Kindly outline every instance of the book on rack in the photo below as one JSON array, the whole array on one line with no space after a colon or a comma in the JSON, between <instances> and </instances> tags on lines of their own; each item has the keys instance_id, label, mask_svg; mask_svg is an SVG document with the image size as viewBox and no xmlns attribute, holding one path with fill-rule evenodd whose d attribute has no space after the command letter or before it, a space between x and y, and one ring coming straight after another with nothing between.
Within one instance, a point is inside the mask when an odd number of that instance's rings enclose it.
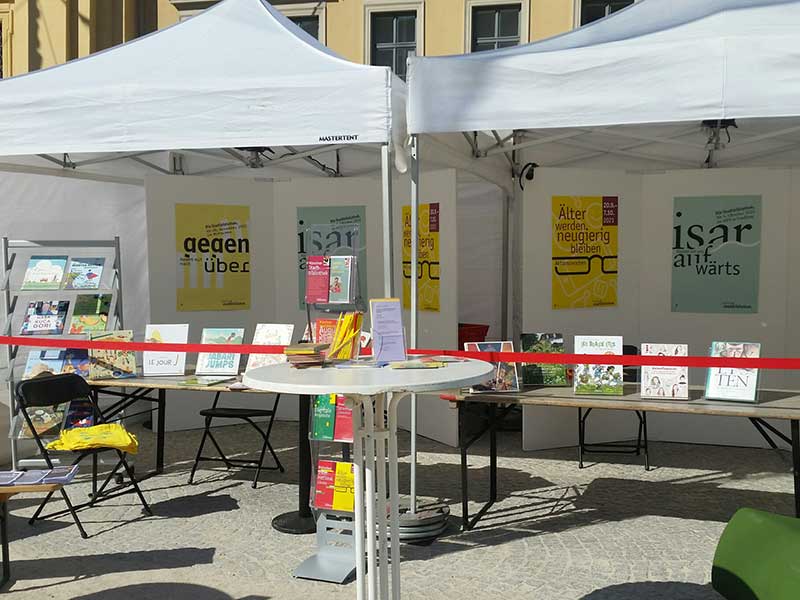
<instances>
[{"instance_id":1,"label":"book on rack","mask_svg":"<svg viewBox=\"0 0 800 600\"><path fill-rule=\"evenodd\" d=\"M516 392L520 391L520 386L516 363L502 362L492 362L495 366L495 370L492 377L482 384L473 385L471 389L472 393L481 392ZM466 342L463 349L468 352L514 352L513 342L509 341L503 341L501 342Z\"/></svg>"},{"instance_id":2,"label":"book on rack","mask_svg":"<svg viewBox=\"0 0 800 600\"><path fill-rule=\"evenodd\" d=\"M88 378L90 374L90 364L89 351L86 349L67 349L65 353L65 358L63 367L61 373L73 373L85 378Z\"/></svg>"},{"instance_id":3,"label":"book on rack","mask_svg":"<svg viewBox=\"0 0 800 600\"><path fill-rule=\"evenodd\" d=\"M306 304L327 304L329 301L329 281L331 268L329 256L308 256L306 266L306 285L305 300Z\"/></svg>"},{"instance_id":4,"label":"book on rack","mask_svg":"<svg viewBox=\"0 0 800 600\"><path fill-rule=\"evenodd\" d=\"M200 352L198 356L197 365L195 371L195 375L237 375L239 371L241 353ZM244 328L203 328L201 338L201 344L234 344L238 345L243 344Z\"/></svg>"},{"instance_id":5,"label":"book on rack","mask_svg":"<svg viewBox=\"0 0 800 600\"><path fill-rule=\"evenodd\" d=\"M560 386L568 386L567 365L559 364L534 363L521 366L523 385ZM562 333L522 333L521 338L521 352L564 354L564 341Z\"/></svg>"},{"instance_id":6,"label":"book on rack","mask_svg":"<svg viewBox=\"0 0 800 600\"><path fill-rule=\"evenodd\" d=\"M333 440L339 442L353 442L353 409L347 405L347 400L346 396L340 395L336 395L336 410L334 426L334 433Z\"/></svg>"},{"instance_id":7,"label":"book on rack","mask_svg":"<svg viewBox=\"0 0 800 600\"><path fill-rule=\"evenodd\" d=\"M61 373L65 363L65 352L58 350L32 350L29 351L22 379L28 379L42 375L53 375Z\"/></svg>"},{"instance_id":8,"label":"book on rack","mask_svg":"<svg viewBox=\"0 0 800 600\"><path fill-rule=\"evenodd\" d=\"M72 290L89 289L99 289L101 282L105 258L72 258L64 281L64 289Z\"/></svg>"},{"instance_id":9,"label":"book on rack","mask_svg":"<svg viewBox=\"0 0 800 600\"><path fill-rule=\"evenodd\" d=\"M185 375L186 352L174 352L144 351L143 356L143 376ZM189 324L147 324L145 334L145 341L152 343L188 343Z\"/></svg>"},{"instance_id":10,"label":"book on rack","mask_svg":"<svg viewBox=\"0 0 800 600\"><path fill-rule=\"evenodd\" d=\"M354 301L353 292L353 276L355 269L355 256L330 256L330 263L329 286L329 298L328 302L332 304L348 304Z\"/></svg>"},{"instance_id":11,"label":"book on rack","mask_svg":"<svg viewBox=\"0 0 800 600\"><path fill-rule=\"evenodd\" d=\"M403 314L401 304L398 298L370 299L370 313L373 353L377 362L390 362L403 361L407 359L405 336L402 319Z\"/></svg>"},{"instance_id":12,"label":"book on rack","mask_svg":"<svg viewBox=\"0 0 800 600\"><path fill-rule=\"evenodd\" d=\"M710 399L755 403L757 401L758 369L750 368L715 367L708 369L705 391L705 398ZM753 342L735 342L713 341L710 350L710 356L715 357L740 358L760 358L761 343Z\"/></svg>"},{"instance_id":13,"label":"book on rack","mask_svg":"<svg viewBox=\"0 0 800 600\"><path fill-rule=\"evenodd\" d=\"M136 377L136 359L135 352L130 350L103 350L91 349L89 353L90 363L89 379L113 379ZM100 342L133 342L133 330L119 330L107 332L90 332L90 340Z\"/></svg>"},{"instance_id":14,"label":"book on rack","mask_svg":"<svg viewBox=\"0 0 800 600\"><path fill-rule=\"evenodd\" d=\"M351 360L358 357L360 346L360 336L363 320L363 313L356 311L343 313L339 317L333 339L326 354L326 360Z\"/></svg>"},{"instance_id":15,"label":"book on rack","mask_svg":"<svg viewBox=\"0 0 800 600\"><path fill-rule=\"evenodd\" d=\"M294 328L294 324L271 324L261 323L256 325L253 340L253 345L268 345L287 346L291 344ZM245 371L260 367L281 363L286 361L285 355L279 354L249 354L246 366Z\"/></svg>"},{"instance_id":16,"label":"book on rack","mask_svg":"<svg viewBox=\"0 0 800 600\"><path fill-rule=\"evenodd\" d=\"M40 438L53 438L58 437L62 427L65 405L61 404L56 406L38 407L30 407L26 409L31 421L34 429ZM9 437L17 439L33 439L34 437L21 411L15 416L13 425Z\"/></svg>"},{"instance_id":17,"label":"book on rack","mask_svg":"<svg viewBox=\"0 0 800 600\"><path fill-rule=\"evenodd\" d=\"M63 334L67 313L69 309L70 302L65 300L43 300L37 301L29 302L24 318L20 334L23 335L59 335Z\"/></svg>"},{"instance_id":18,"label":"book on rack","mask_svg":"<svg viewBox=\"0 0 800 600\"><path fill-rule=\"evenodd\" d=\"M199 376L195 375L177 383L180 386L192 387L196 386L205 387L213 386L224 383L231 382L236 380L236 376Z\"/></svg>"},{"instance_id":19,"label":"book on rack","mask_svg":"<svg viewBox=\"0 0 800 600\"><path fill-rule=\"evenodd\" d=\"M64 414L62 429L67 430L76 428L92 427L95 423L94 407L91 401L85 399L71 400Z\"/></svg>"},{"instance_id":20,"label":"book on rack","mask_svg":"<svg viewBox=\"0 0 800 600\"><path fill-rule=\"evenodd\" d=\"M641 366L641 397L647 398L689 399L688 379L688 367L682 366L645 366ZM688 356L688 344L665 344L643 343L641 349L641 356L663 356L667 357Z\"/></svg>"},{"instance_id":21,"label":"book on rack","mask_svg":"<svg viewBox=\"0 0 800 600\"><path fill-rule=\"evenodd\" d=\"M25 291L36 290L50 290L59 289L64 276L65 269L68 257L65 255L50 255L46 256L31 256L21 285L21 290Z\"/></svg>"},{"instance_id":22,"label":"book on rack","mask_svg":"<svg viewBox=\"0 0 800 600\"><path fill-rule=\"evenodd\" d=\"M105 331L108 320L112 298L112 294L81 294L76 297L72 316L70 322L69 334L82 334L94 331Z\"/></svg>"},{"instance_id":23,"label":"book on rack","mask_svg":"<svg viewBox=\"0 0 800 600\"><path fill-rule=\"evenodd\" d=\"M316 440L332 441L334 438L334 428L336 413L336 394L322 394L314 397L313 406L312 428L311 437Z\"/></svg>"},{"instance_id":24,"label":"book on rack","mask_svg":"<svg viewBox=\"0 0 800 600\"><path fill-rule=\"evenodd\" d=\"M332 344L334 340L338 320L329 318L319 318L314 321L314 332L313 341L316 343L323 343Z\"/></svg>"},{"instance_id":25,"label":"book on rack","mask_svg":"<svg viewBox=\"0 0 800 600\"><path fill-rule=\"evenodd\" d=\"M581 364L575 366L574 389L575 394L606 395L623 395L623 370L622 365L590 364ZM575 354L596 355L623 355L623 338L619 336L575 336L574 350Z\"/></svg>"},{"instance_id":26,"label":"book on rack","mask_svg":"<svg viewBox=\"0 0 800 600\"><path fill-rule=\"evenodd\" d=\"M354 511L355 501L354 467L353 463L324 460L318 460L314 494L314 505L316 509L350 512Z\"/></svg>"}]
</instances>

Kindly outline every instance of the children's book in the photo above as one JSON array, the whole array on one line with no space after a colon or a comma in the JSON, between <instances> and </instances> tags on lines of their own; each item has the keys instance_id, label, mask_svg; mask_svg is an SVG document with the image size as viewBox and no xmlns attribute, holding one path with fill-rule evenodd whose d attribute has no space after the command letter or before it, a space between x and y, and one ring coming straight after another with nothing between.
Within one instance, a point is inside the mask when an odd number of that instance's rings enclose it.
<instances>
[{"instance_id":1,"label":"children's book","mask_svg":"<svg viewBox=\"0 0 800 600\"><path fill-rule=\"evenodd\" d=\"M169 352L147 351L143 353L143 376L175 375L185 375L186 352ZM188 342L189 324L165 324L161 325L147 324L145 334L145 341L153 343L184 343Z\"/></svg>"},{"instance_id":2,"label":"children's book","mask_svg":"<svg viewBox=\"0 0 800 600\"><path fill-rule=\"evenodd\" d=\"M333 440L336 412L337 407L336 400L336 394L325 394L315 396L313 404L312 433L311 438L317 440Z\"/></svg>"},{"instance_id":3,"label":"children's book","mask_svg":"<svg viewBox=\"0 0 800 600\"><path fill-rule=\"evenodd\" d=\"M40 290L59 289L63 278L68 256L51 256L32 256L29 261L21 286L21 290Z\"/></svg>"},{"instance_id":4,"label":"children's book","mask_svg":"<svg viewBox=\"0 0 800 600\"><path fill-rule=\"evenodd\" d=\"M64 415L64 404L53 407L52 406L44 407L31 407L27 409L29 415L34 429L40 438L51 438L58 437L62 426ZM24 417L21 413L16 415L10 437L20 439L33 439L33 434L28 426Z\"/></svg>"},{"instance_id":5,"label":"children's book","mask_svg":"<svg viewBox=\"0 0 800 600\"><path fill-rule=\"evenodd\" d=\"M524 385L557 386L565 386L569 385L567 374L567 365L561 364L543 364L534 363L521 366ZM560 354L564 354L564 341L562 333L526 333L521 335L521 346L523 352Z\"/></svg>"},{"instance_id":6,"label":"children's book","mask_svg":"<svg viewBox=\"0 0 800 600\"><path fill-rule=\"evenodd\" d=\"M97 350L93 349L89 351L90 363L90 379L128 378L136 376L136 360L134 351L126 350ZM117 342L131 342L133 338L133 330L121 330L106 332L91 332L90 341Z\"/></svg>"},{"instance_id":7,"label":"children's book","mask_svg":"<svg viewBox=\"0 0 800 600\"><path fill-rule=\"evenodd\" d=\"M28 355L26 364L22 379L28 379L42 375L53 375L61 373L65 363L65 352L57 350L46 350L42 351L36 350L31 350Z\"/></svg>"},{"instance_id":8,"label":"children's book","mask_svg":"<svg viewBox=\"0 0 800 600\"><path fill-rule=\"evenodd\" d=\"M86 349L66 349L64 364L61 373L73 373L85 378L88 378L90 374L90 364L89 351Z\"/></svg>"},{"instance_id":9,"label":"children's book","mask_svg":"<svg viewBox=\"0 0 800 600\"><path fill-rule=\"evenodd\" d=\"M330 256L330 263L329 290L329 303L345 304L353 302L352 292L351 294L353 274L355 262L355 257L351 256Z\"/></svg>"},{"instance_id":10,"label":"children's book","mask_svg":"<svg viewBox=\"0 0 800 600\"><path fill-rule=\"evenodd\" d=\"M336 411L334 425L334 429L333 440L343 442L353 442L353 409L347 406L347 400L345 396L336 395Z\"/></svg>"},{"instance_id":11,"label":"children's book","mask_svg":"<svg viewBox=\"0 0 800 600\"><path fill-rule=\"evenodd\" d=\"M256 325L253 340L253 345L271 345L286 346L291 345L294 328L294 324L271 324L261 323ZM286 361L285 355L281 354L249 354L245 371L264 366L281 363Z\"/></svg>"},{"instance_id":12,"label":"children's book","mask_svg":"<svg viewBox=\"0 0 800 600\"><path fill-rule=\"evenodd\" d=\"M334 337L337 325L337 319L319 318L314 323L314 343L323 343L332 344L334 340Z\"/></svg>"},{"instance_id":13,"label":"children's book","mask_svg":"<svg viewBox=\"0 0 800 600\"><path fill-rule=\"evenodd\" d=\"M238 375L241 354L235 353L200 352L198 356L198 360L195 372L196 375ZM243 344L244 328L203 328L201 339L201 344Z\"/></svg>"},{"instance_id":14,"label":"children's book","mask_svg":"<svg viewBox=\"0 0 800 600\"><path fill-rule=\"evenodd\" d=\"M66 317L69 307L70 301L49 300L29 302L21 329L21 335L59 335L63 334Z\"/></svg>"},{"instance_id":15,"label":"children's book","mask_svg":"<svg viewBox=\"0 0 800 600\"><path fill-rule=\"evenodd\" d=\"M330 258L325 256L310 256L307 258L306 271L306 287L305 300L307 304L328 304L329 298Z\"/></svg>"},{"instance_id":16,"label":"children's book","mask_svg":"<svg viewBox=\"0 0 800 600\"><path fill-rule=\"evenodd\" d=\"M474 393L479 392L516 392L520 390L519 379L515 363L501 362L496 362L493 376L483 384L474 385L470 390ZM464 347L465 351L472 352L514 352L513 342L509 341L502 342L465 342Z\"/></svg>"},{"instance_id":17,"label":"children's book","mask_svg":"<svg viewBox=\"0 0 800 600\"><path fill-rule=\"evenodd\" d=\"M325 509L339 511L350 512L354 511L355 497L354 468L353 463L324 460L318 460L314 494L314 506L318 509Z\"/></svg>"},{"instance_id":18,"label":"children's book","mask_svg":"<svg viewBox=\"0 0 800 600\"><path fill-rule=\"evenodd\" d=\"M576 366L574 382L574 393L579 394L602 395L623 395L623 365L581 364ZM600 355L623 355L623 338L619 336L575 336L575 354Z\"/></svg>"},{"instance_id":19,"label":"children's book","mask_svg":"<svg viewBox=\"0 0 800 600\"><path fill-rule=\"evenodd\" d=\"M64 282L64 289L99 289L101 282L105 258L72 258Z\"/></svg>"},{"instance_id":20,"label":"children's book","mask_svg":"<svg viewBox=\"0 0 800 600\"><path fill-rule=\"evenodd\" d=\"M65 411L62 429L66 430L76 428L92 427L95 423L93 406L90 400L83 400L72 400Z\"/></svg>"},{"instance_id":21,"label":"children's book","mask_svg":"<svg viewBox=\"0 0 800 600\"><path fill-rule=\"evenodd\" d=\"M76 298L72 316L70 322L69 334L82 334L97 331L105 331L108 320L112 298L112 294L81 294Z\"/></svg>"},{"instance_id":22,"label":"children's book","mask_svg":"<svg viewBox=\"0 0 800 600\"><path fill-rule=\"evenodd\" d=\"M641 397L647 398L689 399L688 379L688 367L674 366L641 366ZM643 343L641 347L641 356L663 356L667 357L688 356L688 344L663 344Z\"/></svg>"},{"instance_id":23,"label":"children's book","mask_svg":"<svg viewBox=\"0 0 800 600\"><path fill-rule=\"evenodd\" d=\"M705 397L709 399L725 400L754 403L757 399L758 369L719 367L708 369L705 393ZM709 352L712 357L745 358L760 358L761 343L752 342L729 342L713 341Z\"/></svg>"}]
</instances>

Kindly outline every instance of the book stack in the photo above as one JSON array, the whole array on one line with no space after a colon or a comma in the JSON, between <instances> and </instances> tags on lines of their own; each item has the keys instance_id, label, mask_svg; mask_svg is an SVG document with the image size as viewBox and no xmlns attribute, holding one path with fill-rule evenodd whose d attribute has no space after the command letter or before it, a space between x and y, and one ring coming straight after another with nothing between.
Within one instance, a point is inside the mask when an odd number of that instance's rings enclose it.
<instances>
[{"instance_id":1,"label":"book stack","mask_svg":"<svg viewBox=\"0 0 800 600\"><path fill-rule=\"evenodd\" d=\"M284 351L288 362L296 368L306 368L310 367L321 366L324 362L325 357L323 353L329 346L328 344L295 344L297 345L287 346Z\"/></svg>"}]
</instances>

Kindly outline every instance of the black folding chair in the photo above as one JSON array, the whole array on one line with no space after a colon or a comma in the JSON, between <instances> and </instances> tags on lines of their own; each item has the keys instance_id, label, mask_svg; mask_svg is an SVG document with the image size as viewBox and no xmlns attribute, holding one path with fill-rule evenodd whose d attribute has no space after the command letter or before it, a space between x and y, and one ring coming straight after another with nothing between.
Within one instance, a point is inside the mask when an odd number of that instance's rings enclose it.
<instances>
[{"instance_id":1,"label":"black folding chair","mask_svg":"<svg viewBox=\"0 0 800 600\"><path fill-rule=\"evenodd\" d=\"M251 488L256 489L261 470L278 470L284 473L284 468L280 462L273 448L269 442L269 438L280 398L280 394L277 394L272 409L238 408L217 407L221 392L217 392L211 408L200 411L200 415L205 417L205 425L203 435L189 479L189 484L192 484L199 462L204 461L225 463L227 470L233 467L246 468L255 468L256 471ZM212 422L214 418L238 419L247 422L262 436L263 443L259 459L233 459L226 456L211 431ZM206 457L202 455L203 449L208 437L218 452L219 457ZM276 465L275 467L263 467L264 457L268 449ZM266 430L261 429L253 419L268 417Z\"/></svg>"},{"instance_id":2,"label":"black folding chair","mask_svg":"<svg viewBox=\"0 0 800 600\"><path fill-rule=\"evenodd\" d=\"M16 397L19 413L23 415L42 456L49 468L53 468L52 454L59 451L48 450L33 425L28 409L40 407L51 407L77 400L90 401L95 417L95 423L102 423L102 414L99 409L95 395L84 379L74 373L60 375L44 375L19 382L16 387ZM127 484L106 493L106 486L116 475L120 468L124 469L147 515L153 514L138 485L132 469L125 458L126 454L116 448L103 447L76 451L65 451L74 456L72 466L91 456L93 460L93 493L89 502L74 506L64 488L59 490L68 508L41 517L43 510L52 497L53 492L49 492L29 521L32 526L38 520L62 515L67 512L71 514L83 538L88 537L77 515L77 511L95 504L102 499L108 499L129 492ZM106 478L99 490L97 488L97 463L98 455L104 452L116 452L118 459L116 465ZM120 489L126 490L118 493L112 493Z\"/></svg>"}]
</instances>

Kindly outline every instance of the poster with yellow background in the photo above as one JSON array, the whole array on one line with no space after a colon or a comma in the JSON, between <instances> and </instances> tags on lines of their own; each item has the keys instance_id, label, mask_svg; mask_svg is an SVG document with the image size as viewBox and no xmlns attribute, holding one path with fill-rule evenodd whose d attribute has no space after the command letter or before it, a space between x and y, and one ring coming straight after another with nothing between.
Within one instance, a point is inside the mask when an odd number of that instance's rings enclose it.
<instances>
[{"instance_id":1,"label":"poster with yellow background","mask_svg":"<svg viewBox=\"0 0 800 600\"><path fill-rule=\"evenodd\" d=\"M440 312L440 251L439 246L440 220L439 203L419 204L418 223L418 237L419 241L417 275L418 279L418 310ZM411 206L404 206L402 215L403 219L403 307L410 310L411 266Z\"/></svg>"},{"instance_id":2,"label":"poster with yellow background","mask_svg":"<svg viewBox=\"0 0 800 600\"><path fill-rule=\"evenodd\" d=\"M250 207L241 205L213 204L175 204L175 217L177 266L177 311L234 310L249 310L251 301L251 280L249 234Z\"/></svg>"},{"instance_id":3,"label":"poster with yellow background","mask_svg":"<svg viewBox=\"0 0 800 600\"><path fill-rule=\"evenodd\" d=\"M618 257L618 228L619 198L610 196L553 196L552 201L552 305L553 309L587 308L617 305Z\"/></svg>"}]
</instances>

